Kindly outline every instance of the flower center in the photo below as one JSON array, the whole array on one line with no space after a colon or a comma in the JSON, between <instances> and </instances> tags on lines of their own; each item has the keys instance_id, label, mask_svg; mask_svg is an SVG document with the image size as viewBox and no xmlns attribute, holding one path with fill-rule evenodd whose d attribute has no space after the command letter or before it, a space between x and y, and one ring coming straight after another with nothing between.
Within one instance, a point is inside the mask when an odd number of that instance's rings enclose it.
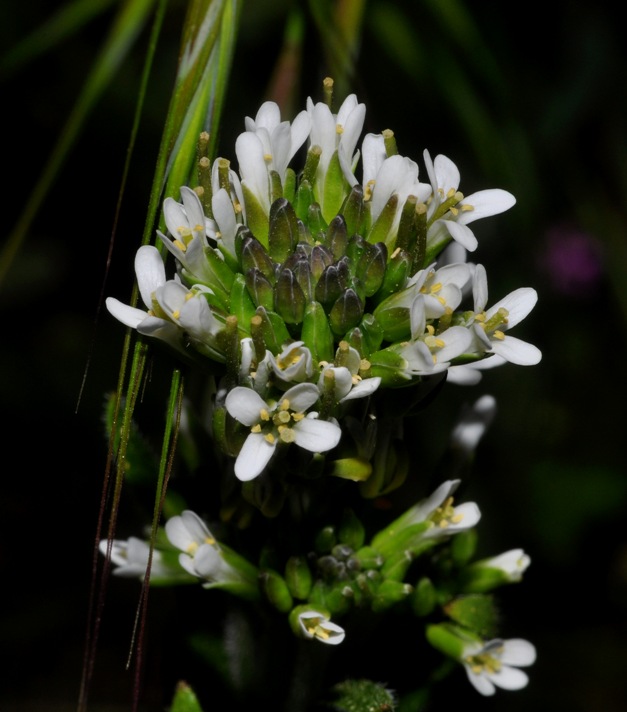
<instances>
[{"instance_id":1,"label":"flower center","mask_svg":"<svg viewBox=\"0 0 627 712\"><path fill-rule=\"evenodd\" d=\"M454 498L451 496L444 501L440 507L436 508L429 518L432 523L442 529L446 528L453 524L459 524L463 518L463 514L456 513L455 507L453 505Z\"/></svg>"},{"instance_id":2,"label":"flower center","mask_svg":"<svg viewBox=\"0 0 627 712\"><path fill-rule=\"evenodd\" d=\"M271 444L275 444L277 439L285 443L291 443L295 441L296 437L292 430L293 426L304 418L305 414L301 412L296 412L291 410L289 400L285 398L279 404L274 412L272 412L265 408L260 410L259 422L251 427L251 433L262 433L266 441Z\"/></svg>"},{"instance_id":3,"label":"flower center","mask_svg":"<svg viewBox=\"0 0 627 712\"><path fill-rule=\"evenodd\" d=\"M490 675L497 673L502 669L502 661L497 657L488 652L482 652L475 655L468 655L465 659L470 668L473 673L478 675L484 672Z\"/></svg>"}]
</instances>

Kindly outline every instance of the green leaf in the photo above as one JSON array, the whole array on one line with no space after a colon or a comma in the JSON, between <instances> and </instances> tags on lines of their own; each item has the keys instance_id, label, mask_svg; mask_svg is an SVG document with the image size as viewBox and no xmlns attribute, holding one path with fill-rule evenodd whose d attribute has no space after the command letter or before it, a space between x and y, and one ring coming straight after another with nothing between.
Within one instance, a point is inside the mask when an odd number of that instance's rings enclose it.
<instances>
[{"instance_id":1,"label":"green leaf","mask_svg":"<svg viewBox=\"0 0 627 712\"><path fill-rule=\"evenodd\" d=\"M182 681L177 684L177 686L174 697L169 712L203 712L203 711L193 690L187 683Z\"/></svg>"}]
</instances>

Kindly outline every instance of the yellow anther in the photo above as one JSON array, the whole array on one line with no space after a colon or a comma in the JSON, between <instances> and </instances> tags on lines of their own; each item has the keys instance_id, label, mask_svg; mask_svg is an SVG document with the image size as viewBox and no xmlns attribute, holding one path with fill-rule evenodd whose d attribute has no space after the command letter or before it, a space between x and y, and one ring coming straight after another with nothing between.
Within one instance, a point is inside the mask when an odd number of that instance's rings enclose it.
<instances>
[{"instance_id":1,"label":"yellow anther","mask_svg":"<svg viewBox=\"0 0 627 712\"><path fill-rule=\"evenodd\" d=\"M290 366L299 363L302 359L304 355L295 349L291 351L286 357L281 359L277 359L277 364L281 370L284 370Z\"/></svg>"},{"instance_id":2,"label":"yellow anther","mask_svg":"<svg viewBox=\"0 0 627 712\"><path fill-rule=\"evenodd\" d=\"M475 321L480 322L484 322L486 318L486 314L485 311L480 313L475 314Z\"/></svg>"},{"instance_id":3,"label":"yellow anther","mask_svg":"<svg viewBox=\"0 0 627 712\"><path fill-rule=\"evenodd\" d=\"M456 208L458 207L452 207L451 206L450 211L453 215L453 216L457 217L459 210Z\"/></svg>"},{"instance_id":4,"label":"yellow anther","mask_svg":"<svg viewBox=\"0 0 627 712\"><path fill-rule=\"evenodd\" d=\"M450 519L451 523L455 524L459 524L463 519L463 514L455 514L454 516L450 517Z\"/></svg>"},{"instance_id":5,"label":"yellow anther","mask_svg":"<svg viewBox=\"0 0 627 712\"><path fill-rule=\"evenodd\" d=\"M264 438L268 443L272 445L275 444L275 436L272 434L274 433L267 433L264 437Z\"/></svg>"},{"instance_id":6,"label":"yellow anther","mask_svg":"<svg viewBox=\"0 0 627 712\"><path fill-rule=\"evenodd\" d=\"M286 398L284 398L281 402L279 406L279 409L284 411L289 410L290 406L290 401Z\"/></svg>"},{"instance_id":7,"label":"yellow anther","mask_svg":"<svg viewBox=\"0 0 627 712\"><path fill-rule=\"evenodd\" d=\"M492 335L492 337L498 340L503 340L505 337L505 333L499 330L495 330Z\"/></svg>"},{"instance_id":8,"label":"yellow anther","mask_svg":"<svg viewBox=\"0 0 627 712\"><path fill-rule=\"evenodd\" d=\"M195 295L194 292L189 291L185 296L185 301L189 301L190 299L194 298Z\"/></svg>"},{"instance_id":9,"label":"yellow anther","mask_svg":"<svg viewBox=\"0 0 627 712\"><path fill-rule=\"evenodd\" d=\"M212 537L205 537L204 542L205 543L210 545L213 546L216 544L216 540Z\"/></svg>"},{"instance_id":10,"label":"yellow anther","mask_svg":"<svg viewBox=\"0 0 627 712\"><path fill-rule=\"evenodd\" d=\"M180 312L179 310L175 310L172 312L172 316L174 319L178 319L180 316Z\"/></svg>"},{"instance_id":11,"label":"yellow anther","mask_svg":"<svg viewBox=\"0 0 627 712\"><path fill-rule=\"evenodd\" d=\"M242 213L243 210L241 204L239 201L234 201L233 204L233 206L235 213L239 214Z\"/></svg>"},{"instance_id":12,"label":"yellow anther","mask_svg":"<svg viewBox=\"0 0 627 712\"><path fill-rule=\"evenodd\" d=\"M273 159L272 154L271 154L267 153L269 154L264 154L264 161L268 163L270 163Z\"/></svg>"},{"instance_id":13,"label":"yellow anther","mask_svg":"<svg viewBox=\"0 0 627 712\"><path fill-rule=\"evenodd\" d=\"M463 204L460 206L461 211L466 212L470 211L474 211L475 207L469 204Z\"/></svg>"},{"instance_id":14,"label":"yellow anther","mask_svg":"<svg viewBox=\"0 0 627 712\"><path fill-rule=\"evenodd\" d=\"M447 192L446 195L447 199L450 199L454 197L456 193L455 189L454 188L450 188Z\"/></svg>"},{"instance_id":15,"label":"yellow anther","mask_svg":"<svg viewBox=\"0 0 627 712\"><path fill-rule=\"evenodd\" d=\"M337 124L336 127L336 133L339 135L343 134L344 130L344 128L341 124Z\"/></svg>"},{"instance_id":16,"label":"yellow anther","mask_svg":"<svg viewBox=\"0 0 627 712\"><path fill-rule=\"evenodd\" d=\"M251 432L254 433L260 433L261 431L261 425L258 423L251 427Z\"/></svg>"},{"instance_id":17,"label":"yellow anther","mask_svg":"<svg viewBox=\"0 0 627 712\"><path fill-rule=\"evenodd\" d=\"M190 543L186 548L186 553L187 553L191 555L195 554L195 553L199 547L198 543L196 542L190 542Z\"/></svg>"},{"instance_id":18,"label":"yellow anther","mask_svg":"<svg viewBox=\"0 0 627 712\"><path fill-rule=\"evenodd\" d=\"M186 250L186 245L181 241L177 239L175 239L172 243L182 251L185 252Z\"/></svg>"},{"instance_id":19,"label":"yellow anther","mask_svg":"<svg viewBox=\"0 0 627 712\"><path fill-rule=\"evenodd\" d=\"M182 236L188 236L191 232L188 226L178 226L176 230L177 230L178 234Z\"/></svg>"},{"instance_id":20,"label":"yellow anther","mask_svg":"<svg viewBox=\"0 0 627 712\"><path fill-rule=\"evenodd\" d=\"M426 326L426 330L428 334L428 335L433 336L435 332L434 326L430 324Z\"/></svg>"},{"instance_id":21,"label":"yellow anther","mask_svg":"<svg viewBox=\"0 0 627 712\"><path fill-rule=\"evenodd\" d=\"M291 417L296 422L298 422L305 418L305 414L303 413L293 413Z\"/></svg>"},{"instance_id":22,"label":"yellow anther","mask_svg":"<svg viewBox=\"0 0 627 712\"><path fill-rule=\"evenodd\" d=\"M260 416L261 420L268 421L270 420L270 414L268 410L264 408L260 410Z\"/></svg>"}]
</instances>

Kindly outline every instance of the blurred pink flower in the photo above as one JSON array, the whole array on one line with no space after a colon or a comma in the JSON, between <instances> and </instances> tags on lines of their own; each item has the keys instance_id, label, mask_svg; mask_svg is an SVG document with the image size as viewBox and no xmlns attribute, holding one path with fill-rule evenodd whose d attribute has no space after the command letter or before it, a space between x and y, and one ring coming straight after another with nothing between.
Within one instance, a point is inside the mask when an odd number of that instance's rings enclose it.
<instances>
[{"instance_id":1,"label":"blurred pink flower","mask_svg":"<svg viewBox=\"0 0 627 712\"><path fill-rule=\"evenodd\" d=\"M546 273L554 290L564 295L576 297L588 296L595 290L603 274L603 257L600 243L590 234L574 226L564 224L555 226L547 232L543 250L539 259L539 268Z\"/></svg>"}]
</instances>

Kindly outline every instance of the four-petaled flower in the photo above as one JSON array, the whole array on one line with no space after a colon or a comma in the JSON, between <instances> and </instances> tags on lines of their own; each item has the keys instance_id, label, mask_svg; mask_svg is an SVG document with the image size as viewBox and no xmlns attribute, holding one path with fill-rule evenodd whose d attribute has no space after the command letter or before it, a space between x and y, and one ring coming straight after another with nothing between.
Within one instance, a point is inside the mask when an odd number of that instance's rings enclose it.
<instances>
[{"instance_id":1,"label":"four-petaled flower","mask_svg":"<svg viewBox=\"0 0 627 712\"><path fill-rule=\"evenodd\" d=\"M304 449L316 453L325 452L335 447L339 442L341 435L341 428L336 423L318 419L315 413L304 414L318 401L320 394L317 387L310 383L303 383L292 387L283 394L278 401L264 401L258 393L249 388L238 386L231 390L226 397L225 406L229 414L236 420L251 429L237 457L235 464L235 474L242 482L256 478L262 472L272 457L279 443L288 444L292 442Z\"/></svg>"},{"instance_id":2,"label":"four-petaled flower","mask_svg":"<svg viewBox=\"0 0 627 712\"><path fill-rule=\"evenodd\" d=\"M478 692L486 696L494 695L496 687L511 690L521 689L527 685L528 677L526 673L518 668L528 666L534 663L536 658L536 651L534 645L523 639L511 639L507 640L496 639L483 643L468 643L465 647L461 660L465 668L469 680Z\"/></svg>"},{"instance_id":3,"label":"four-petaled flower","mask_svg":"<svg viewBox=\"0 0 627 712\"><path fill-rule=\"evenodd\" d=\"M320 612L313 610L306 610L298 614L298 621L301 633L308 639L315 639L325 644L332 645L338 645L345 639L345 632L343 628L331 621L327 616Z\"/></svg>"}]
</instances>

